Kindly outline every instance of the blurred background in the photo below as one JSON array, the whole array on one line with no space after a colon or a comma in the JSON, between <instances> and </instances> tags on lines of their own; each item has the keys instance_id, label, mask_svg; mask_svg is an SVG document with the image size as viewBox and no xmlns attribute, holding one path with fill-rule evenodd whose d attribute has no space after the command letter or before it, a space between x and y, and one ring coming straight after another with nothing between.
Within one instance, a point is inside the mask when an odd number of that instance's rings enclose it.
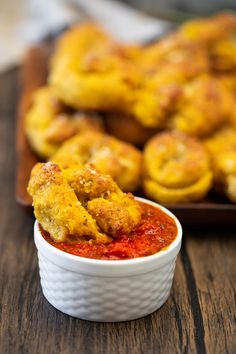
<instances>
[{"instance_id":1,"label":"blurred background","mask_svg":"<svg viewBox=\"0 0 236 354\"><path fill-rule=\"evenodd\" d=\"M153 15L161 16L175 20L183 19L194 16L201 15L207 15L213 12L227 9L236 10L236 0L122 0L122 1Z\"/></svg>"},{"instance_id":2,"label":"blurred background","mask_svg":"<svg viewBox=\"0 0 236 354\"><path fill-rule=\"evenodd\" d=\"M21 0L17 2L14 0L0 0L0 71L3 71L20 62L25 51L30 44L43 38L56 33L72 23L87 19L93 19L102 23L105 27L123 40L145 41L162 34L171 28L171 24L175 24L192 17L208 15L211 13L222 10L236 10L236 0L230 0L133 0L39 0Z\"/></svg>"}]
</instances>

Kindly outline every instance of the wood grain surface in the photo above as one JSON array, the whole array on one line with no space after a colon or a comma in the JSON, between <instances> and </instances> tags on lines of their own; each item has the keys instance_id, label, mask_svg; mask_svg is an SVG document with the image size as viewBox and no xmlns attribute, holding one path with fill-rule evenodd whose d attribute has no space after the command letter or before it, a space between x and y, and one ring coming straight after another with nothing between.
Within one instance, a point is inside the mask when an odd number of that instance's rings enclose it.
<instances>
[{"instance_id":1,"label":"wood grain surface","mask_svg":"<svg viewBox=\"0 0 236 354\"><path fill-rule=\"evenodd\" d=\"M171 294L165 305L158 311L142 319L130 322L105 324L89 322L72 318L57 311L43 297L39 281L36 251L33 241L33 217L22 210L15 201L15 187L16 157L15 150L16 108L19 97L19 88L17 84L18 70L13 70L0 76L0 244L0 354L64 353L95 354L160 354L187 353L234 354L236 350L236 317L235 304L236 282L236 265L235 261L236 247L235 228L203 227L185 229L183 246L178 262Z\"/></svg>"}]
</instances>

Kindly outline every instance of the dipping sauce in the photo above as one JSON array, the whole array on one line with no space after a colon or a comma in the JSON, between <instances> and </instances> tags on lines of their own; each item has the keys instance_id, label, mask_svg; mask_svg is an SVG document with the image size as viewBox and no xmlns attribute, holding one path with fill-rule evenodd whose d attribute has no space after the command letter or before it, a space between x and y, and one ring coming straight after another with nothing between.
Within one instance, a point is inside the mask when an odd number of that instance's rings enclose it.
<instances>
[{"instance_id":1,"label":"dipping sauce","mask_svg":"<svg viewBox=\"0 0 236 354\"><path fill-rule=\"evenodd\" d=\"M149 205L145 203L139 202L142 209L142 216L140 224L128 235L123 234L119 235L119 238L115 239L109 244L100 244L76 243L70 244L62 242L63 243L57 243L51 239L50 235L40 227L40 230L45 240L55 247L65 252L82 257L104 260L121 260L147 256L154 254L168 247L173 242L177 235L177 227L174 220L159 208Z\"/></svg>"}]
</instances>

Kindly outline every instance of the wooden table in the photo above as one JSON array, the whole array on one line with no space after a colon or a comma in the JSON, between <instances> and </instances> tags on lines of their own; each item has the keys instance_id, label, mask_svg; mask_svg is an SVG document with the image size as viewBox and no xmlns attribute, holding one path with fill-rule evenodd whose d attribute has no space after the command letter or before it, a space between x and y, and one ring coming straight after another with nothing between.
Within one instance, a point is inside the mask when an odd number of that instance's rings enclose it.
<instances>
[{"instance_id":1,"label":"wooden table","mask_svg":"<svg viewBox=\"0 0 236 354\"><path fill-rule=\"evenodd\" d=\"M140 320L113 324L94 323L72 318L57 311L43 298L39 282L36 250L33 241L33 216L25 213L16 203L14 198L16 157L15 152L15 120L19 88L17 84L18 71L15 69L0 76L0 242L0 353L7 354L28 353L32 354L37 353L119 354L180 353L208 353L217 354L236 353L236 313L235 309L236 281L236 231L232 228L225 229L213 228L193 228L185 229L183 246L177 265L173 287L167 303L157 312Z\"/></svg>"}]
</instances>

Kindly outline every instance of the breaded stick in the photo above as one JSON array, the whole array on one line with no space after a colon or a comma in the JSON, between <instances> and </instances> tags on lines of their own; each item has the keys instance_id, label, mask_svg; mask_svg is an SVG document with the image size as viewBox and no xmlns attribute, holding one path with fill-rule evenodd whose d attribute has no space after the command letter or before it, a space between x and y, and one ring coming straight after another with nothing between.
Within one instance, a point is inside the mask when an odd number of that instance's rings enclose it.
<instances>
[{"instance_id":1,"label":"breaded stick","mask_svg":"<svg viewBox=\"0 0 236 354\"><path fill-rule=\"evenodd\" d=\"M56 242L71 241L84 241L92 239L98 242L105 243L112 240L106 235L102 234L97 226L95 221L89 213L85 209L77 198L73 190L69 185L63 175L58 165L51 162L45 164L37 163L32 171L28 189L29 194L33 197L34 215L42 226Z\"/></svg>"},{"instance_id":2,"label":"breaded stick","mask_svg":"<svg viewBox=\"0 0 236 354\"><path fill-rule=\"evenodd\" d=\"M126 194L122 192L110 176L103 175L93 166L88 164L83 167L73 167L62 172L57 164L51 162L44 164L38 163L32 171L31 177L28 188L28 191L33 198L34 213L39 222L42 226L51 236L56 242L73 242L71 241L83 242L95 240L98 243L106 243L112 240L106 233L114 237L118 237L120 233L130 233L139 222L141 217L141 211L138 203L131 194Z\"/></svg>"},{"instance_id":3,"label":"breaded stick","mask_svg":"<svg viewBox=\"0 0 236 354\"><path fill-rule=\"evenodd\" d=\"M141 213L139 205L130 193L123 193L110 176L102 174L91 164L87 164L82 168L72 167L63 171L63 174L81 202L96 221L100 228L106 233L113 237L117 237L122 233L129 234L139 222L141 217Z\"/></svg>"}]
</instances>

